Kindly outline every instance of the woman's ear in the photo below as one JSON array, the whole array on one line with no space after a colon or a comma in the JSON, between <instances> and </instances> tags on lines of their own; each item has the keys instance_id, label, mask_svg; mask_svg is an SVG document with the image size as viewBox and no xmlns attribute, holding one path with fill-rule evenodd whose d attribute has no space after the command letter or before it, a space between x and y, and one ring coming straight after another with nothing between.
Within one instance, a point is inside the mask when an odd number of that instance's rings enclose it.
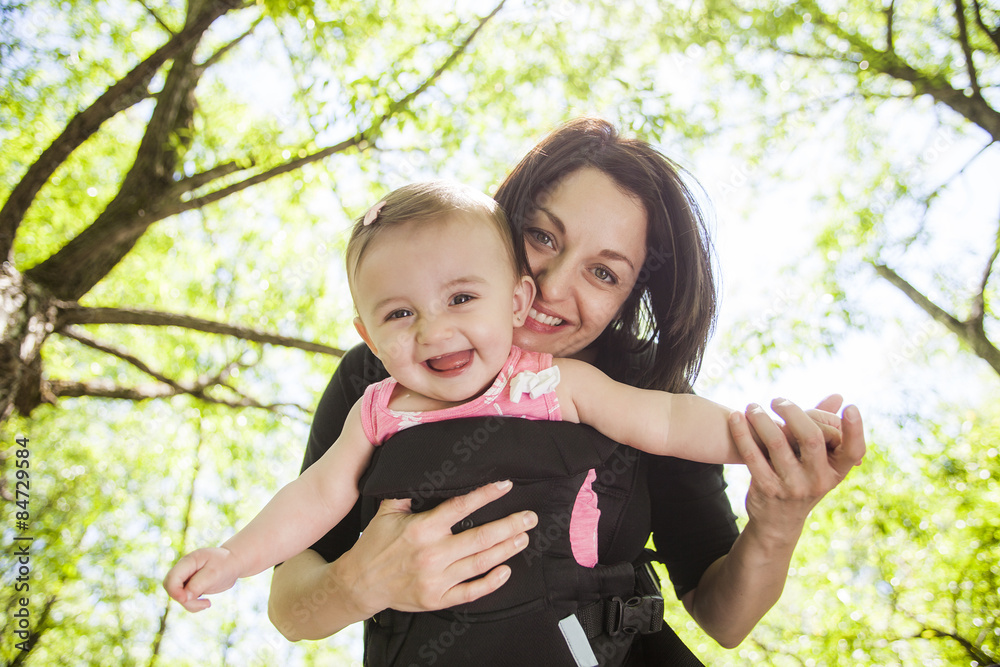
<instances>
[{"instance_id":1,"label":"woman's ear","mask_svg":"<svg viewBox=\"0 0 1000 667\"><path fill-rule=\"evenodd\" d=\"M378 357L378 351L367 330L363 322L360 317L355 317L353 321L356 330L374 355Z\"/></svg>"},{"instance_id":2,"label":"woman's ear","mask_svg":"<svg viewBox=\"0 0 1000 667\"><path fill-rule=\"evenodd\" d=\"M519 278L514 290L513 298L514 316L513 320L515 328L522 326L525 322L535 297L536 291L536 286L533 280L530 276L525 275Z\"/></svg>"}]
</instances>

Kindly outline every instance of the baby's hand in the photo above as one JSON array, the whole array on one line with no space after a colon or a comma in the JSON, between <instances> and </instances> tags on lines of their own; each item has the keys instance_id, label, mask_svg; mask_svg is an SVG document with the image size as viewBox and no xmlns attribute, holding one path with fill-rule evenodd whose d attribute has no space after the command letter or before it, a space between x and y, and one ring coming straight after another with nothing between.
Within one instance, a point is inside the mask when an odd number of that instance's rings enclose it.
<instances>
[{"instance_id":1,"label":"baby's hand","mask_svg":"<svg viewBox=\"0 0 1000 667\"><path fill-rule=\"evenodd\" d=\"M170 570L163 581L163 585L168 594L190 612L198 612L211 606L210 602L201 595L221 592L230 589L239 577L241 568L237 558L228 548L203 548L194 551L181 558Z\"/></svg>"}]
</instances>

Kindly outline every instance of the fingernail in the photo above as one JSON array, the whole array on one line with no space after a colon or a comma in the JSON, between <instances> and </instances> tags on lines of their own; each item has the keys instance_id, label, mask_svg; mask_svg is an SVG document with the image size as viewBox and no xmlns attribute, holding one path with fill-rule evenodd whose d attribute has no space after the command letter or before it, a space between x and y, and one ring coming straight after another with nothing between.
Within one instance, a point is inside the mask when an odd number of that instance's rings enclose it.
<instances>
[{"instance_id":1,"label":"fingernail","mask_svg":"<svg viewBox=\"0 0 1000 667\"><path fill-rule=\"evenodd\" d=\"M507 490L512 486L512 482L509 480L505 480L501 481L495 482L495 486L500 490Z\"/></svg>"},{"instance_id":2,"label":"fingernail","mask_svg":"<svg viewBox=\"0 0 1000 667\"><path fill-rule=\"evenodd\" d=\"M534 525L537 520L535 515L532 511L527 511L522 514L522 520L525 526L530 527Z\"/></svg>"},{"instance_id":3,"label":"fingernail","mask_svg":"<svg viewBox=\"0 0 1000 667\"><path fill-rule=\"evenodd\" d=\"M500 571L499 576L500 581L503 582L507 580L510 577L511 571L509 568Z\"/></svg>"},{"instance_id":4,"label":"fingernail","mask_svg":"<svg viewBox=\"0 0 1000 667\"><path fill-rule=\"evenodd\" d=\"M762 411L762 409L760 405L755 403L751 403L746 410L751 411Z\"/></svg>"},{"instance_id":5,"label":"fingernail","mask_svg":"<svg viewBox=\"0 0 1000 667\"><path fill-rule=\"evenodd\" d=\"M844 419L852 423L856 423L860 418L860 413L857 407L853 405L851 405L844 409L843 415Z\"/></svg>"},{"instance_id":6,"label":"fingernail","mask_svg":"<svg viewBox=\"0 0 1000 667\"><path fill-rule=\"evenodd\" d=\"M529 539L527 535L522 533L515 538L514 544L517 549L521 549L525 547L528 543Z\"/></svg>"}]
</instances>

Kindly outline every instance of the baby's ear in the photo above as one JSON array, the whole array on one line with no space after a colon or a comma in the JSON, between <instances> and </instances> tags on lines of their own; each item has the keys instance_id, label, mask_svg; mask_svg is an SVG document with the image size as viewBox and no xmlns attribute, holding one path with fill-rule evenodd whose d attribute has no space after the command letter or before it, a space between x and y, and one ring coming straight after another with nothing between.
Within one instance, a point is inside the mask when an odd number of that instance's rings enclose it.
<instances>
[{"instance_id":1,"label":"baby's ear","mask_svg":"<svg viewBox=\"0 0 1000 667\"><path fill-rule=\"evenodd\" d=\"M360 317L355 317L353 321L356 330L362 338L373 354L377 357L378 355L378 351L367 330L363 322Z\"/></svg>"},{"instance_id":2,"label":"baby's ear","mask_svg":"<svg viewBox=\"0 0 1000 667\"><path fill-rule=\"evenodd\" d=\"M536 286L533 280L530 276L525 275L519 278L514 290L513 301L514 326L519 327L523 325L534 300L536 292Z\"/></svg>"}]
</instances>

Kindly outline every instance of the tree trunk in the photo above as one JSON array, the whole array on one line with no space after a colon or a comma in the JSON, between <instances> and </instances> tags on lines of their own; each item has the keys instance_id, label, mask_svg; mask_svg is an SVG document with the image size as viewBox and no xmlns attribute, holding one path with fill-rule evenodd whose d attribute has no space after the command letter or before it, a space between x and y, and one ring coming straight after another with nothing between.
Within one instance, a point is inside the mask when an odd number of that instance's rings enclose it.
<instances>
[{"instance_id":1,"label":"tree trunk","mask_svg":"<svg viewBox=\"0 0 1000 667\"><path fill-rule=\"evenodd\" d=\"M56 253L26 272L26 276L52 293L56 298L75 301L85 294L125 257L157 216L146 216L146 209L163 199L163 195L172 187L186 133L192 120L195 104L194 91L202 70L192 61L199 39L194 39L174 60L139 148L135 162L126 176L118 193L93 223Z\"/></svg>"},{"instance_id":2,"label":"tree trunk","mask_svg":"<svg viewBox=\"0 0 1000 667\"><path fill-rule=\"evenodd\" d=\"M54 328L57 316L57 309L50 294L24 277L8 262L4 262L0 268L0 421L5 420L15 408L21 413L27 415L44 400L50 400L43 388L41 376L41 347Z\"/></svg>"}]
</instances>

